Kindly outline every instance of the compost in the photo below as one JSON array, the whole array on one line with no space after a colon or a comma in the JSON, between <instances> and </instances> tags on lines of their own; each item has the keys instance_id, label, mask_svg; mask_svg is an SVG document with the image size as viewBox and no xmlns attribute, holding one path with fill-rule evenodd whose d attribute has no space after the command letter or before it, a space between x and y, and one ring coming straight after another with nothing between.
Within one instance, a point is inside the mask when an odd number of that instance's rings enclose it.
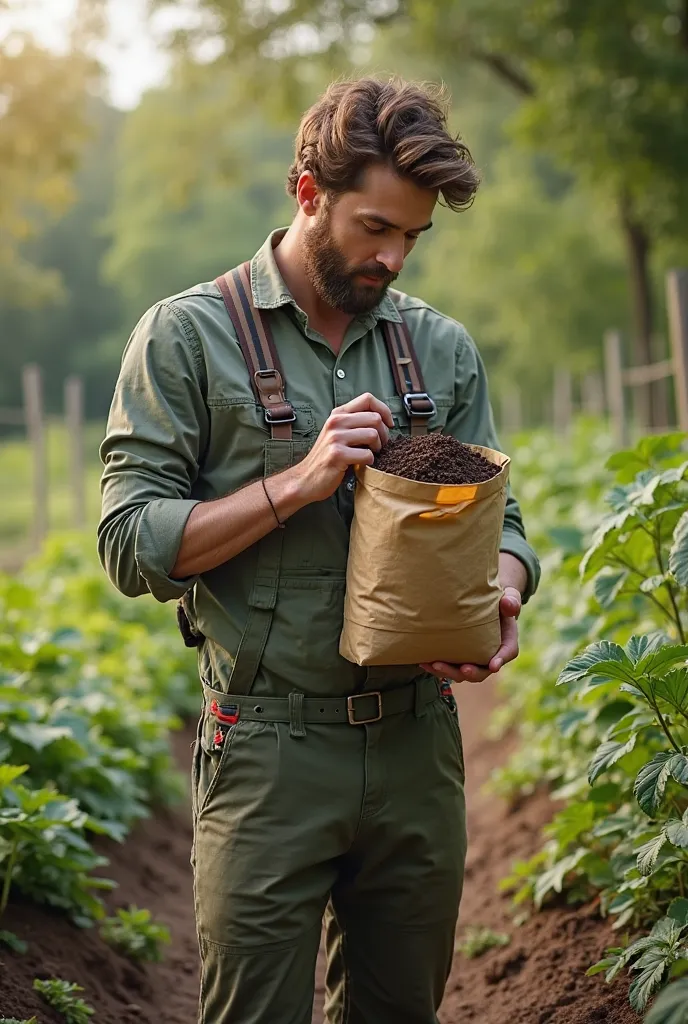
<instances>
[{"instance_id":1,"label":"compost","mask_svg":"<svg viewBox=\"0 0 688 1024\"><path fill-rule=\"evenodd\" d=\"M374 465L377 470L420 482L457 485L479 483L490 479L500 473L500 467L492 463L468 445L447 434L435 432L411 437L403 435L390 439L377 456Z\"/></svg>"}]
</instances>

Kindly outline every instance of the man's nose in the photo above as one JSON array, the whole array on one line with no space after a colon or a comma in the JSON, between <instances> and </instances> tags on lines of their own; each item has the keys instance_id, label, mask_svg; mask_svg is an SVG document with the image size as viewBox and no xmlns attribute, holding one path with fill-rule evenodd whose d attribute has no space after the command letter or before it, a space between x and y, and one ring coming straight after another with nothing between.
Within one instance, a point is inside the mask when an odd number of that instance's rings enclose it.
<instances>
[{"instance_id":1,"label":"man's nose","mask_svg":"<svg viewBox=\"0 0 688 1024\"><path fill-rule=\"evenodd\" d=\"M376 258L378 262L384 266L390 273L399 274L403 267L405 255L403 244L401 241L398 245L393 244L387 245L378 253Z\"/></svg>"}]
</instances>

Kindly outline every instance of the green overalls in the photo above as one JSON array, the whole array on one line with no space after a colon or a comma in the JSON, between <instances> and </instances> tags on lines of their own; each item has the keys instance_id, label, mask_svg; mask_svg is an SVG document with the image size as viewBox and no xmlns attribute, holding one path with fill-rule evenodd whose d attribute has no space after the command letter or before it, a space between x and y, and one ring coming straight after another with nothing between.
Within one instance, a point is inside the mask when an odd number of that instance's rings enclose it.
<instances>
[{"instance_id":1,"label":"green overalls","mask_svg":"<svg viewBox=\"0 0 688 1024\"><path fill-rule=\"evenodd\" d=\"M127 595L149 592L162 601L184 596L190 620L202 638L198 661L205 699L193 764L195 899L202 968L199 1024L309 1024L312 1009L314 967L324 910L328 907L328 1021L332 1024L430 1024L435 1021L452 955L465 852L464 772L459 726L450 701L440 697L437 683L414 666L362 669L338 656L353 492L350 474L332 499L309 505L255 546L201 577L175 581L169 576L193 504L223 495L262 475L279 472L306 454L333 408L368 390L390 405L398 430L409 430L406 412L396 390L379 322L408 323L427 388L437 406L428 428L446 430L463 440L497 448L482 364L464 328L417 300L404 296L397 307L387 296L371 314L352 321L338 356L308 322L286 289L273 258L274 233L251 262L251 287L255 304L268 314L296 418L291 441L272 438L217 284L207 283L157 305L142 318L126 349L101 454L105 464L98 552L111 580ZM528 571L528 598L536 586L540 567L525 538L517 502L509 497L501 548L520 557Z\"/></svg>"}]
</instances>

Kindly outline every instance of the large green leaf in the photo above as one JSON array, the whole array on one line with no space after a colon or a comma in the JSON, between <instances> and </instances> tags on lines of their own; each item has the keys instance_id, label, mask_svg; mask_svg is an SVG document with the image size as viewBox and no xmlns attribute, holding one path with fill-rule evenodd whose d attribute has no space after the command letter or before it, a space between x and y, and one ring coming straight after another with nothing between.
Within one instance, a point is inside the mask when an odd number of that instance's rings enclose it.
<instances>
[{"instance_id":1,"label":"large green leaf","mask_svg":"<svg viewBox=\"0 0 688 1024\"><path fill-rule=\"evenodd\" d=\"M633 1009L640 1014L644 1011L650 998L658 989L668 966L668 959L666 951L658 950L652 950L645 954L649 961L640 974L634 981L629 990L629 1001Z\"/></svg>"},{"instance_id":2,"label":"large green leaf","mask_svg":"<svg viewBox=\"0 0 688 1024\"><path fill-rule=\"evenodd\" d=\"M641 874L646 876L651 874L653 870L659 854L667 841L667 837L664 832L645 843L637 849L637 869Z\"/></svg>"},{"instance_id":3,"label":"large green leaf","mask_svg":"<svg viewBox=\"0 0 688 1024\"><path fill-rule=\"evenodd\" d=\"M680 784L688 787L688 757L682 753L676 753L671 757L670 772L672 777Z\"/></svg>"},{"instance_id":4,"label":"large green leaf","mask_svg":"<svg viewBox=\"0 0 688 1024\"><path fill-rule=\"evenodd\" d=\"M674 709L680 712L688 712L688 668L676 668L655 682L654 687L655 696L671 705Z\"/></svg>"},{"instance_id":5,"label":"large green leaf","mask_svg":"<svg viewBox=\"0 0 688 1024\"><path fill-rule=\"evenodd\" d=\"M633 677L633 666L626 653L622 647L615 643L603 640L590 646L569 662L561 673L557 681L557 686L578 681L589 675L595 675L605 679L625 681L631 681Z\"/></svg>"},{"instance_id":6,"label":"large green leaf","mask_svg":"<svg viewBox=\"0 0 688 1024\"><path fill-rule=\"evenodd\" d=\"M604 569L594 578L593 588L595 597L601 607L606 608L610 607L622 589L629 576L629 572L625 569L619 570L610 570Z\"/></svg>"},{"instance_id":7,"label":"large green leaf","mask_svg":"<svg viewBox=\"0 0 688 1024\"><path fill-rule=\"evenodd\" d=\"M614 764L634 748L638 734L633 732L626 742L605 741L598 747L590 763L588 770L588 781L592 785L599 776L608 768Z\"/></svg>"},{"instance_id":8,"label":"large green leaf","mask_svg":"<svg viewBox=\"0 0 688 1024\"><path fill-rule=\"evenodd\" d=\"M9 734L22 743L31 747L38 752L57 741L71 736L71 730L66 727L55 727L36 722L28 722L24 723L12 723L8 729Z\"/></svg>"},{"instance_id":9,"label":"large green leaf","mask_svg":"<svg viewBox=\"0 0 688 1024\"><path fill-rule=\"evenodd\" d=\"M617 545L622 534L637 523L641 515L635 507L628 507L620 511L608 516L600 525L593 536L590 547L586 552L581 562L579 571L582 579L588 579L607 564L607 558L610 553Z\"/></svg>"},{"instance_id":10,"label":"large green leaf","mask_svg":"<svg viewBox=\"0 0 688 1024\"><path fill-rule=\"evenodd\" d=\"M663 674L671 667L685 664L688 659L688 645L667 643L665 635L660 633L649 638L652 642L650 647L645 651L636 664L636 671L640 674ZM631 642L635 639L647 639L633 637L625 647L632 661L630 648Z\"/></svg>"},{"instance_id":11,"label":"large green leaf","mask_svg":"<svg viewBox=\"0 0 688 1024\"><path fill-rule=\"evenodd\" d=\"M681 897L677 897L671 903L667 911L667 916L673 919L683 928L688 926L688 899Z\"/></svg>"},{"instance_id":12,"label":"large green leaf","mask_svg":"<svg viewBox=\"0 0 688 1024\"><path fill-rule=\"evenodd\" d=\"M651 761L642 767L637 776L634 786L634 794L640 806L645 813L651 816L660 804L669 778L671 774L671 763L674 753L662 751L656 754Z\"/></svg>"},{"instance_id":13,"label":"large green leaf","mask_svg":"<svg viewBox=\"0 0 688 1024\"><path fill-rule=\"evenodd\" d=\"M681 819L671 818L666 824L664 830L667 838L672 845L684 849L688 849L688 810L684 812Z\"/></svg>"},{"instance_id":14,"label":"large green leaf","mask_svg":"<svg viewBox=\"0 0 688 1024\"><path fill-rule=\"evenodd\" d=\"M681 587L688 587L688 511L681 516L681 517L674 531L672 546L669 555L669 569Z\"/></svg>"},{"instance_id":15,"label":"large green leaf","mask_svg":"<svg viewBox=\"0 0 688 1024\"><path fill-rule=\"evenodd\" d=\"M681 979L668 985L659 995L645 1018L644 1024L688 1024L688 979Z\"/></svg>"}]
</instances>

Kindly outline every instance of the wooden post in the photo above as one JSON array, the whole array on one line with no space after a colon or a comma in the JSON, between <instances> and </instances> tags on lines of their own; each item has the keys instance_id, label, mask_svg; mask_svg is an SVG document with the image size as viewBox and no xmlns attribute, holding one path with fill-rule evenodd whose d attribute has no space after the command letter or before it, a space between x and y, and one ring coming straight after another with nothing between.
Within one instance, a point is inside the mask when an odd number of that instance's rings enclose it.
<instances>
[{"instance_id":1,"label":"wooden post","mask_svg":"<svg viewBox=\"0 0 688 1024\"><path fill-rule=\"evenodd\" d=\"M688 269L674 269L668 272L666 281L667 293L667 303L670 337L674 369L676 404L679 426L682 431L688 431Z\"/></svg>"},{"instance_id":2,"label":"wooden post","mask_svg":"<svg viewBox=\"0 0 688 1024\"><path fill-rule=\"evenodd\" d=\"M32 364L23 367L22 380L27 432L32 453L33 471L33 502L32 543L35 548L39 547L47 533L48 525L48 473L46 439L44 418L41 371L38 366Z\"/></svg>"},{"instance_id":3,"label":"wooden post","mask_svg":"<svg viewBox=\"0 0 688 1024\"><path fill-rule=\"evenodd\" d=\"M602 376L598 371L591 371L585 375L582 384L582 401L583 411L588 415L592 417L604 417L605 409L604 388Z\"/></svg>"},{"instance_id":4,"label":"wooden post","mask_svg":"<svg viewBox=\"0 0 688 1024\"><path fill-rule=\"evenodd\" d=\"M556 432L565 435L569 432L573 416L572 376L570 370L563 368L557 368L555 372L553 398L553 421Z\"/></svg>"},{"instance_id":5,"label":"wooden post","mask_svg":"<svg viewBox=\"0 0 688 1024\"><path fill-rule=\"evenodd\" d=\"M83 428L83 380L77 376L70 376L65 382L64 395L65 415L69 441L70 480L72 495L72 507L73 525L78 529L84 528L86 523Z\"/></svg>"},{"instance_id":6,"label":"wooden post","mask_svg":"<svg viewBox=\"0 0 688 1024\"><path fill-rule=\"evenodd\" d=\"M616 444L622 447L627 443L627 432L625 418L621 342L621 337L619 332L615 330L610 330L605 333L604 340L605 378L606 405L611 421Z\"/></svg>"}]
</instances>

